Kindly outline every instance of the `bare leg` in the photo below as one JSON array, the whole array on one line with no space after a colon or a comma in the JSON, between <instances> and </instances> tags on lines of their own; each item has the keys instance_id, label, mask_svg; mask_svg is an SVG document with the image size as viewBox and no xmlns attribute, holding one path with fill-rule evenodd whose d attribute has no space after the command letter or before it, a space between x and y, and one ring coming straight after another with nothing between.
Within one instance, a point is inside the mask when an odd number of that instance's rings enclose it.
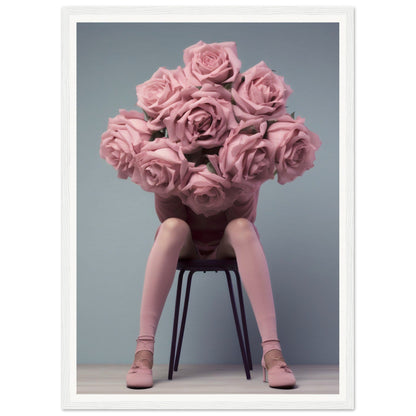
<instances>
[{"instance_id":1,"label":"bare leg","mask_svg":"<svg viewBox=\"0 0 416 416\"><path fill-rule=\"evenodd\" d=\"M281 351L280 342L278 341L275 309L272 290L267 262L260 242L256 232L251 222L243 218L239 218L231 221L227 226L222 239L217 250L217 258L236 257L242 281L251 303L256 319L258 327L262 340L263 351L265 355L266 366L269 367L274 360L284 361Z\"/></svg>"},{"instance_id":2,"label":"bare leg","mask_svg":"<svg viewBox=\"0 0 416 416\"><path fill-rule=\"evenodd\" d=\"M139 339L151 341L154 338L159 320L168 294L174 279L178 257L191 258L196 258L199 256L196 248L192 240L190 229L186 222L177 218L169 218L162 223L148 258L145 274L141 305L140 318L140 326ZM139 360L143 366L152 369L153 359L152 347L145 350L136 351L135 358L135 363L139 365Z\"/></svg>"}]
</instances>

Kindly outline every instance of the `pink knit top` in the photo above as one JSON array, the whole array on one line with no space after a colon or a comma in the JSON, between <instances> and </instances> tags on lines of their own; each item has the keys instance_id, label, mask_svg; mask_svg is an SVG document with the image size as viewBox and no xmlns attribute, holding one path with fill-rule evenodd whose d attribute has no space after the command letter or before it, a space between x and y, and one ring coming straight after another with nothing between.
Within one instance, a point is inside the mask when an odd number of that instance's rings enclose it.
<instances>
[{"instance_id":1,"label":"pink knit top","mask_svg":"<svg viewBox=\"0 0 416 416\"><path fill-rule=\"evenodd\" d=\"M232 207L218 214L209 217L195 214L190 208L183 204L178 197L163 198L155 194L155 206L156 212L161 222L171 217L179 218L187 222L191 230L193 240L201 255L204 256L214 251L222 238L226 225L232 220L238 218L245 218L254 224L256 217L256 211L259 193L258 187L248 199L241 199L236 201Z\"/></svg>"}]
</instances>

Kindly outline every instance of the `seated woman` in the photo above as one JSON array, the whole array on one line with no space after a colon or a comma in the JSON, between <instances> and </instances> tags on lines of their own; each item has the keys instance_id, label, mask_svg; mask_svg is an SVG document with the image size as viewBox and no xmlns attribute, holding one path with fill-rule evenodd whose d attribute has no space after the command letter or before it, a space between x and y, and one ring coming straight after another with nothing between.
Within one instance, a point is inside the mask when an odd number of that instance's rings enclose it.
<instances>
[{"instance_id":1,"label":"seated woman","mask_svg":"<svg viewBox=\"0 0 416 416\"><path fill-rule=\"evenodd\" d=\"M258 232L254 224L259 191L258 189L244 200L237 200L232 207L216 215L209 217L196 214L176 197L165 198L155 195L155 205L157 214L161 222L156 234L154 243L148 259L145 273L140 315L140 330L133 364L127 375L127 388L147 388L153 385L152 372L155 335L164 304L174 279L178 258L194 258L217 259L235 257L243 284L252 306L262 341L263 354L261 362L264 376L268 372L268 382L271 387L293 387L296 382L294 375L285 362L277 334L275 310L272 290L267 262L259 238Z\"/></svg>"}]
</instances>

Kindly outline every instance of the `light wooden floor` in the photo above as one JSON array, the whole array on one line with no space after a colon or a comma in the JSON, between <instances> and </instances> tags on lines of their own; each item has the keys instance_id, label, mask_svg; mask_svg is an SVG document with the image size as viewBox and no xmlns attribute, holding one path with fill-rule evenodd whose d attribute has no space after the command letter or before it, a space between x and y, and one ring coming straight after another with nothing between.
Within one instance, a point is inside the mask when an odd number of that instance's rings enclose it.
<instances>
[{"instance_id":1,"label":"light wooden floor","mask_svg":"<svg viewBox=\"0 0 416 416\"><path fill-rule=\"evenodd\" d=\"M339 378L338 365L290 365L297 380L297 386L293 389L288 390L270 388L267 383L262 382L262 368L256 365L251 373L251 379L247 381L242 365L189 365L183 364L173 375L173 380L168 380L168 365L155 365L153 369L154 387L149 389L136 390L125 388L125 376L130 366L122 365L78 365L77 382L77 394L84 394L229 394L338 394Z\"/></svg>"}]
</instances>

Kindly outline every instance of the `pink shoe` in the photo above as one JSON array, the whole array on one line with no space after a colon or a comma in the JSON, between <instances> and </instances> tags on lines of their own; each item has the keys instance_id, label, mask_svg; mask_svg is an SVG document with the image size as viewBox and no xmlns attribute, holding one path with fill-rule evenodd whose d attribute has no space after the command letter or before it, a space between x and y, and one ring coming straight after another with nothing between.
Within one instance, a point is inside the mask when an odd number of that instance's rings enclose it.
<instances>
[{"instance_id":1,"label":"pink shoe","mask_svg":"<svg viewBox=\"0 0 416 416\"><path fill-rule=\"evenodd\" d=\"M269 369L265 367L264 355L261 362L263 369L263 381L266 382L266 373L268 377L269 386L276 388L290 388L295 386L296 380L291 369L287 365L286 363L280 360L276 360L276 364Z\"/></svg>"},{"instance_id":2,"label":"pink shoe","mask_svg":"<svg viewBox=\"0 0 416 416\"><path fill-rule=\"evenodd\" d=\"M290 388L295 386L296 380L291 369L288 366L282 359L274 359L275 363L267 370L264 357L267 353L272 350L277 350L281 351L280 346L279 340L267 340L269 341L262 342L263 352L261 363L263 370L263 381L266 382L266 374L268 379L269 385L270 387L279 388Z\"/></svg>"},{"instance_id":3,"label":"pink shoe","mask_svg":"<svg viewBox=\"0 0 416 416\"><path fill-rule=\"evenodd\" d=\"M152 369L143 366L140 362L136 365L134 361L132 366L128 372L126 378L126 386L133 389L148 388L152 387L153 385ZM135 353L139 351L145 350L153 352L154 348L154 337L148 336L139 336L136 341L137 341L137 345Z\"/></svg>"}]
</instances>

